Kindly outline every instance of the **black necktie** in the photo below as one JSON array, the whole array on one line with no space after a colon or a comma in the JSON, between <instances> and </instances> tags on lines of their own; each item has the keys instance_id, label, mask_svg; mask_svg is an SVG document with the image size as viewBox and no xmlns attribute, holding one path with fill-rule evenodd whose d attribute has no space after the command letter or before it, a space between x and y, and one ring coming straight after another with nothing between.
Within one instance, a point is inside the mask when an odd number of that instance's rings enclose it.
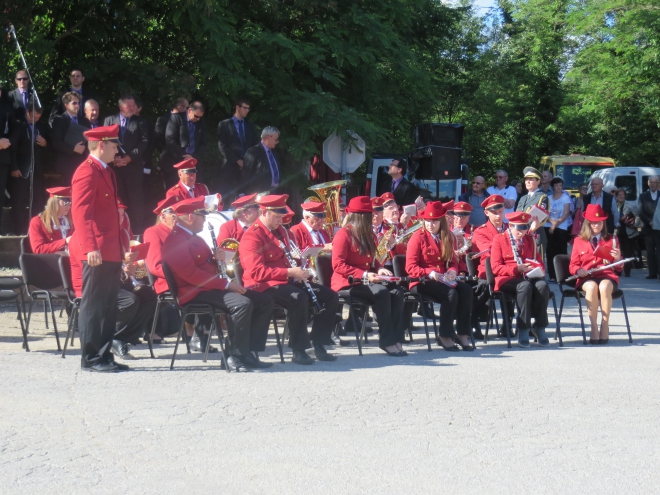
<instances>
[{"instance_id":1,"label":"black necktie","mask_svg":"<svg viewBox=\"0 0 660 495\"><path fill-rule=\"evenodd\" d=\"M595 250L597 248L598 244L598 238L596 237L592 237L591 242L592 248Z\"/></svg>"}]
</instances>

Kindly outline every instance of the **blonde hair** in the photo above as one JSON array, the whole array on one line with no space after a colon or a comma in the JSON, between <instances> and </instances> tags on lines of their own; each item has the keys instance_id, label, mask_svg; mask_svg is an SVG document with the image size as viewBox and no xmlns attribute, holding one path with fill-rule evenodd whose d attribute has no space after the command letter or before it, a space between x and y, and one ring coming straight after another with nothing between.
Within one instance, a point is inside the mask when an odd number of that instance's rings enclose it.
<instances>
[{"instance_id":1,"label":"blonde hair","mask_svg":"<svg viewBox=\"0 0 660 495\"><path fill-rule=\"evenodd\" d=\"M585 218L578 237L585 241L590 241L591 237L592 237L593 233L591 229L591 223ZM607 225L605 221L601 221L603 222L603 228L600 235L604 237L602 238L607 238Z\"/></svg>"},{"instance_id":2,"label":"blonde hair","mask_svg":"<svg viewBox=\"0 0 660 495\"><path fill-rule=\"evenodd\" d=\"M44 210L39 216L41 220L44 225L47 232L51 234L53 230L52 226L55 221L59 226L59 218L58 214L59 204L59 197L50 197L47 202L46 206ZM73 225L72 218L70 212L66 216L68 221L70 225Z\"/></svg>"}]
</instances>

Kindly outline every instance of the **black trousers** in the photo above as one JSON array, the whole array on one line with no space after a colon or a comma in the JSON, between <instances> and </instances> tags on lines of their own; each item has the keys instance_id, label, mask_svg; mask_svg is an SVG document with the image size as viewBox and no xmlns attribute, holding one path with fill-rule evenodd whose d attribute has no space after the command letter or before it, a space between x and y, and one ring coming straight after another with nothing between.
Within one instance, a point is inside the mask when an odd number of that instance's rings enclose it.
<instances>
[{"instance_id":1,"label":"black trousers","mask_svg":"<svg viewBox=\"0 0 660 495\"><path fill-rule=\"evenodd\" d=\"M79 328L81 340L82 358L82 366L87 367L105 361L113 360L110 352L117 319L117 301L120 282L121 262L103 261L101 265L93 267L83 260L83 286L79 318Z\"/></svg>"},{"instance_id":2,"label":"black trousers","mask_svg":"<svg viewBox=\"0 0 660 495\"><path fill-rule=\"evenodd\" d=\"M117 300L117 318L114 339L134 345L138 344L140 338L145 332L150 331L149 323L154 315L156 304L156 295L151 287L143 286L136 290L130 291L123 288L119 289Z\"/></svg>"},{"instance_id":3,"label":"black trousers","mask_svg":"<svg viewBox=\"0 0 660 495\"><path fill-rule=\"evenodd\" d=\"M473 293L472 288L467 284L463 282L457 282L457 286L452 288L440 282L432 280L429 280L424 283L416 285L412 290L431 298L440 304L440 325L439 332L441 337L452 338L455 336L453 325L454 320L456 320L456 327L458 335L471 335L472 321Z\"/></svg>"},{"instance_id":4,"label":"black trousers","mask_svg":"<svg viewBox=\"0 0 660 495\"><path fill-rule=\"evenodd\" d=\"M230 314L233 328L230 352L240 355L247 355L250 351L259 352L264 350L274 304L273 300L265 294L249 290L243 295L231 291L217 290L209 290L199 294L189 303L209 304ZM198 315L198 326L204 327L205 332L209 330L212 322L210 316L204 315Z\"/></svg>"},{"instance_id":5,"label":"black trousers","mask_svg":"<svg viewBox=\"0 0 660 495\"><path fill-rule=\"evenodd\" d=\"M10 164L4 164L0 163L0 213L4 206L6 198L5 190L7 187L10 176Z\"/></svg>"},{"instance_id":6,"label":"black trousers","mask_svg":"<svg viewBox=\"0 0 660 495\"><path fill-rule=\"evenodd\" d=\"M311 282L310 285L323 309L314 315L312 325L312 332L308 333L307 328L312 302L311 297L302 283L297 282L274 286L262 292L273 299L275 303L285 308L288 320L289 336L289 347L295 351L303 351L311 347L310 339L313 342L317 341L321 342L329 339L335 324L335 317L338 304L338 297L336 293L327 287Z\"/></svg>"},{"instance_id":7,"label":"black trousers","mask_svg":"<svg viewBox=\"0 0 660 495\"><path fill-rule=\"evenodd\" d=\"M659 274L658 268L660 267L660 230L651 230L653 231L645 236L645 242L647 255L647 259L649 275L655 277Z\"/></svg>"},{"instance_id":8,"label":"black trousers","mask_svg":"<svg viewBox=\"0 0 660 495\"><path fill-rule=\"evenodd\" d=\"M500 289L501 291L515 296L518 309L517 326L518 329L527 330L531 329L531 319L534 318L536 328L546 328L548 325L548 317L547 308L549 296L549 288L544 279L538 279L533 281L517 278L507 281Z\"/></svg>"},{"instance_id":9,"label":"black trousers","mask_svg":"<svg viewBox=\"0 0 660 495\"><path fill-rule=\"evenodd\" d=\"M142 164L129 163L126 167L113 167L117 181L118 195L127 207L131 222L131 227L134 234L143 234L144 205L143 178L144 176Z\"/></svg>"},{"instance_id":10,"label":"black trousers","mask_svg":"<svg viewBox=\"0 0 660 495\"><path fill-rule=\"evenodd\" d=\"M488 306L490 295L489 287L487 281L483 279L479 279L476 283L470 283L473 293L472 322L475 328L479 322L487 322L488 318Z\"/></svg>"},{"instance_id":11,"label":"black trousers","mask_svg":"<svg viewBox=\"0 0 660 495\"><path fill-rule=\"evenodd\" d=\"M379 345L381 349L398 343L402 343L405 339L404 332L406 324L404 313L404 292L401 287L394 285L388 286L380 284L359 284L354 286L350 290L351 296L366 300L372 307L378 323ZM359 314L358 317L364 318L365 314Z\"/></svg>"},{"instance_id":12,"label":"black trousers","mask_svg":"<svg viewBox=\"0 0 660 495\"><path fill-rule=\"evenodd\" d=\"M627 258L637 256L636 241L634 238L632 240L627 234L625 226L623 224L619 230L618 238L620 243L621 254L623 258ZM633 263L625 263L623 269L626 276L630 275Z\"/></svg>"},{"instance_id":13,"label":"black trousers","mask_svg":"<svg viewBox=\"0 0 660 495\"><path fill-rule=\"evenodd\" d=\"M556 255L567 254L567 251L569 236L568 230L557 228L551 233L549 228L545 228L547 236L547 250L546 254L548 271L550 279L556 279L556 275L553 261Z\"/></svg>"},{"instance_id":14,"label":"black trousers","mask_svg":"<svg viewBox=\"0 0 660 495\"><path fill-rule=\"evenodd\" d=\"M12 231L17 235L23 235L27 234L30 218L29 205L30 207L30 178L19 178L9 177L8 188L11 199L12 216ZM33 190L32 217L43 211L46 203L43 174L38 168L33 180Z\"/></svg>"}]
</instances>

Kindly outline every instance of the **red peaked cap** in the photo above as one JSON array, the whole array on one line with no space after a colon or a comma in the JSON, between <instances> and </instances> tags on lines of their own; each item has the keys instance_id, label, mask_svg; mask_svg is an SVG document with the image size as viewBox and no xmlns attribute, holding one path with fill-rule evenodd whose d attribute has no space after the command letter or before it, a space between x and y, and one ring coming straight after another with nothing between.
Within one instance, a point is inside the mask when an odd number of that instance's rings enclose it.
<instances>
[{"instance_id":1,"label":"red peaked cap","mask_svg":"<svg viewBox=\"0 0 660 495\"><path fill-rule=\"evenodd\" d=\"M287 193L282 195L270 195L259 197L256 201L262 209L267 209L279 214L283 215L288 213L287 208L286 202L288 199Z\"/></svg>"},{"instance_id":2,"label":"red peaked cap","mask_svg":"<svg viewBox=\"0 0 660 495\"><path fill-rule=\"evenodd\" d=\"M255 194L245 195L237 199L230 205L237 210L245 208L251 205L256 204L257 193L253 193Z\"/></svg>"},{"instance_id":3,"label":"red peaked cap","mask_svg":"<svg viewBox=\"0 0 660 495\"><path fill-rule=\"evenodd\" d=\"M510 224L529 224L532 218L529 213L521 212L513 212L505 215L506 218Z\"/></svg>"},{"instance_id":4,"label":"red peaked cap","mask_svg":"<svg viewBox=\"0 0 660 495\"><path fill-rule=\"evenodd\" d=\"M295 212L288 207L288 204L286 207L287 213L282 216L282 225L286 225L290 224L293 219L294 215L295 217Z\"/></svg>"},{"instance_id":5,"label":"red peaked cap","mask_svg":"<svg viewBox=\"0 0 660 495\"><path fill-rule=\"evenodd\" d=\"M190 158L185 160L184 160L172 166L176 169L179 170L196 170L196 166L198 162L195 158Z\"/></svg>"},{"instance_id":6,"label":"red peaked cap","mask_svg":"<svg viewBox=\"0 0 660 495\"><path fill-rule=\"evenodd\" d=\"M178 202L178 196L171 196L167 198L158 203L157 207L152 211L157 215L161 214L164 210L168 209L172 209L171 207Z\"/></svg>"},{"instance_id":7,"label":"red peaked cap","mask_svg":"<svg viewBox=\"0 0 660 495\"><path fill-rule=\"evenodd\" d=\"M453 212L471 212L473 208L472 207L471 205L465 202L459 202L454 204Z\"/></svg>"},{"instance_id":8,"label":"red peaked cap","mask_svg":"<svg viewBox=\"0 0 660 495\"><path fill-rule=\"evenodd\" d=\"M453 212L455 204L453 199L450 201L446 203L443 203L443 206L445 210L445 212Z\"/></svg>"},{"instance_id":9,"label":"red peaked cap","mask_svg":"<svg viewBox=\"0 0 660 495\"><path fill-rule=\"evenodd\" d=\"M483 202L482 200L481 206L485 209L490 208L496 205L504 205L504 201L505 201L504 197L498 194L496 194L488 196Z\"/></svg>"},{"instance_id":10,"label":"red peaked cap","mask_svg":"<svg viewBox=\"0 0 660 495\"><path fill-rule=\"evenodd\" d=\"M392 201L396 202L395 198L392 192L385 192L385 193L380 196L380 197L383 201L383 204L385 204L390 201Z\"/></svg>"},{"instance_id":11,"label":"red peaked cap","mask_svg":"<svg viewBox=\"0 0 660 495\"><path fill-rule=\"evenodd\" d=\"M57 187L53 188L50 188L45 190L49 193L50 197L55 197L70 198L72 195L72 188L70 187Z\"/></svg>"},{"instance_id":12,"label":"red peaked cap","mask_svg":"<svg viewBox=\"0 0 660 495\"><path fill-rule=\"evenodd\" d=\"M190 198L180 201L172 206L172 208L177 215L182 215L194 213L206 213L208 212L205 205L205 196L201 196L196 198Z\"/></svg>"},{"instance_id":13,"label":"red peaked cap","mask_svg":"<svg viewBox=\"0 0 660 495\"><path fill-rule=\"evenodd\" d=\"M85 131L83 134L87 141L108 141L119 142L119 125L115 124L115 125L99 127Z\"/></svg>"},{"instance_id":14,"label":"red peaked cap","mask_svg":"<svg viewBox=\"0 0 660 495\"><path fill-rule=\"evenodd\" d=\"M305 202L305 203L301 204L302 209L309 212L316 213L326 213L326 207L325 203L313 201Z\"/></svg>"}]
</instances>

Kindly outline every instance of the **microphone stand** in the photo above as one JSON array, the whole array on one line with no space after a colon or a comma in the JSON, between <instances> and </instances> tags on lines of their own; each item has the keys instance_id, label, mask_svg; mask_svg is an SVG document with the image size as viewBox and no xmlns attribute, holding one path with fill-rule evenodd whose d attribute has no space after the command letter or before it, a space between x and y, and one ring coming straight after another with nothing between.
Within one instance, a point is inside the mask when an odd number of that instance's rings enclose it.
<instances>
[{"instance_id":1,"label":"microphone stand","mask_svg":"<svg viewBox=\"0 0 660 495\"><path fill-rule=\"evenodd\" d=\"M32 87L32 111L31 113L34 120L35 111L36 107L42 108L37 92L36 87L32 79L22 50L18 39L14 25L11 23L8 29L15 41L17 49L23 65L24 69L28 76L29 82ZM30 182L29 215L30 220L32 217L32 207L34 195L33 187L34 185L35 163L35 147L36 137L35 133L37 132L36 125L36 121L32 121L31 149L30 174L29 178Z\"/></svg>"}]
</instances>

